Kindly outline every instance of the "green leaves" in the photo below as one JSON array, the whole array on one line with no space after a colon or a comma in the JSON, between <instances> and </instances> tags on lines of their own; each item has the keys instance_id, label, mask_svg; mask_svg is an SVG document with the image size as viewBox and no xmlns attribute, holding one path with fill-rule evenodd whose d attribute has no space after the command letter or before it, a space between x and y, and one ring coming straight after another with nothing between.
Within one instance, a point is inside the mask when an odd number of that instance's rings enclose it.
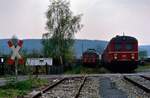
<instances>
[{"instance_id":1,"label":"green leaves","mask_svg":"<svg viewBox=\"0 0 150 98\"><path fill-rule=\"evenodd\" d=\"M81 24L80 23L81 19L81 15L79 15L73 16L73 14L69 7L70 5L70 3L65 0L51 0L49 7L49 8L46 14L47 18L47 27L48 33L44 34L43 35L43 44L44 48L43 48L45 56L53 57L55 59L59 59L61 57L63 60L71 58L71 54L73 57L73 50L72 50L74 35L76 33L81 29L83 25Z\"/></svg>"},{"instance_id":2,"label":"green leaves","mask_svg":"<svg viewBox=\"0 0 150 98\"><path fill-rule=\"evenodd\" d=\"M14 77L10 77L7 79L8 83L6 85L0 88L0 98L16 98L17 96L21 96L26 94L26 93L30 91L34 88L38 88L40 87L48 84L48 81L45 79L35 78L31 77L30 76L28 80L21 81L17 82Z\"/></svg>"}]
</instances>

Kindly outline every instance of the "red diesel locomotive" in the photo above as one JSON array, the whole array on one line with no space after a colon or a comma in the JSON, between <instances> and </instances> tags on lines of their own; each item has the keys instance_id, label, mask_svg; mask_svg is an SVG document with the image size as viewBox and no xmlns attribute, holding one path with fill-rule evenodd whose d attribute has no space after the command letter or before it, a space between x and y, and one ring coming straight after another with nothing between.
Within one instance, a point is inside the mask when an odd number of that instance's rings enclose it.
<instances>
[{"instance_id":1,"label":"red diesel locomotive","mask_svg":"<svg viewBox=\"0 0 150 98\"><path fill-rule=\"evenodd\" d=\"M129 36L117 36L113 38L112 38L108 44L102 55L102 60L103 64L105 67L114 71L121 72L128 72L133 71L136 67L137 69L138 59L138 42L136 38Z\"/></svg>"},{"instance_id":2,"label":"red diesel locomotive","mask_svg":"<svg viewBox=\"0 0 150 98\"><path fill-rule=\"evenodd\" d=\"M85 66L89 66L94 67L98 64L99 60L99 56L95 49L89 49L83 53L82 56L82 64Z\"/></svg>"}]
</instances>

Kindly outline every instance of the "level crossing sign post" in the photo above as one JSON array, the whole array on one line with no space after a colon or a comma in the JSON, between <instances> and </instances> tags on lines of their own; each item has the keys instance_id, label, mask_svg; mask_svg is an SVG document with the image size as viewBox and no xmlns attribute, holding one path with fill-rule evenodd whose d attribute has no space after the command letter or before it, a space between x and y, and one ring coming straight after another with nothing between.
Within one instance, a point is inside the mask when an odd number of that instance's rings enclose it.
<instances>
[{"instance_id":1,"label":"level crossing sign post","mask_svg":"<svg viewBox=\"0 0 150 98\"><path fill-rule=\"evenodd\" d=\"M9 48L13 49L12 50L12 54L10 58L8 59L7 63L10 65L14 65L15 63L15 71L16 79L17 81L18 72L18 68L17 68L19 63L20 65L24 64L24 60L19 53L19 51L22 47L23 45L23 41L21 40L17 40L17 42L15 43L11 40L9 40L8 43ZM17 43L17 44L16 45L16 43Z\"/></svg>"}]
</instances>

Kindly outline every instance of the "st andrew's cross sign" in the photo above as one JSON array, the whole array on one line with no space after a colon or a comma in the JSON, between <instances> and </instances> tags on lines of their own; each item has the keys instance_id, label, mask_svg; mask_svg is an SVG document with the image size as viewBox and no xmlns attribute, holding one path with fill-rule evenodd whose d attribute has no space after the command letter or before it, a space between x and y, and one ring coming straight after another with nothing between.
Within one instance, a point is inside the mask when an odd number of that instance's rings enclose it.
<instances>
[{"instance_id":1,"label":"st andrew's cross sign","mask_svg":"<svg viewBox=\"0 0 150 98\"><path fill-rule=\"evenodd\" d=\"M13 42L11 41L13 40L9 40L8 43L9 48L11 48L13 53L12 54L10 58L9 58L7 62L9 65L13 65L15 62L15 58L19 59L18 60L18 64L21 64L19 65L24 64L24 60L19 53L19 51L22 47L23 45L23 41L22 40L18 40L17 42L17 46L15 46Z\"/></svg>"}]
</instances>

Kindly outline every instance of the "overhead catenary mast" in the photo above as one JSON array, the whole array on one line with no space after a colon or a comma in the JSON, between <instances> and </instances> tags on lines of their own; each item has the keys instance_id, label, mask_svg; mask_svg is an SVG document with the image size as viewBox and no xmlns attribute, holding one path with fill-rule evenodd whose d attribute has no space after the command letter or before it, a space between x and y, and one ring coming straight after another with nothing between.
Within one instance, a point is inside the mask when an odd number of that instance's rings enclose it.
<instances>
[{"instance_id":1,"label":"overhead catenary mast","mask_svg":"<svg viewBox=\"0 0 150 98\"><path fill-rule=\"evenodd\" d=\"M123 31L123 36L125 36L125 33Z\"/></svg>"}]
</instances>

